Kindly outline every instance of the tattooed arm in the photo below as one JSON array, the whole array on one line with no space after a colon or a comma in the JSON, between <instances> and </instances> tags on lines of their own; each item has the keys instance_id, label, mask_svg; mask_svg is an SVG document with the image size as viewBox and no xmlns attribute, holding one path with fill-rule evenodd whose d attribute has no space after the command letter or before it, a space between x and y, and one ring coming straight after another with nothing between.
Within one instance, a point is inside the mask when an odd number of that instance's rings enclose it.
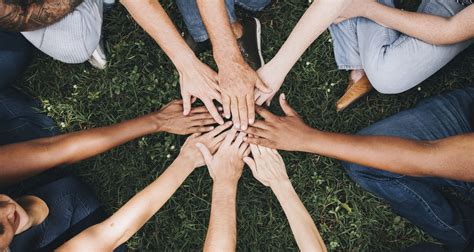
<instances>
[{"instance_id":1,"label":"tattooed arm","mask_svg":"<svg viewBox=\"0 0 474 252\"><path fill-rule=\"evenodd\" d=\"M0 0L0 29L8 31L14 31L18 32L23 31L29 31L45 27L58 21L75 9L84 0Z\"/></svg>"}]
</instances>

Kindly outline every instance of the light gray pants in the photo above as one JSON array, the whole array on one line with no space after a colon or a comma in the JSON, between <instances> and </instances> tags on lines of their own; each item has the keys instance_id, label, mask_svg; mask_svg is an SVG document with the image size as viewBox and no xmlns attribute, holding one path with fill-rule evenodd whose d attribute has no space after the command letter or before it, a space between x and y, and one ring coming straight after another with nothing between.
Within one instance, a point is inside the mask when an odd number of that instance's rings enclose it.
<instances>
[{"instance_id":1,"label":"light gray pants","mask_svg":"<svg viewBox=\"0 0 474 252\"><path fill-rule=\"evenodd\" d=\"M23 36L33 44L37 48L46 54L57 60L67 63L81 63L87 61L98 46L100 39L102 26L103 0L84 0L75 10L56 23L44 28L38 30L26 32L22 32Z\"/></svg>"},{"instance_id":2,"label":"light gray pants","mask_svg":"<svg viewBox=\"0 0 474 252\"><path fill-rule=\"evenodd\" d=\"M391 94L401 93L417 85L435 73L471 44L471 41L445 46L438 46L429 44L391 29L382 26L365 18L354 18L329 27L333 38L335 56L339 69L364 69L374 88L380 93ZM439 16L453 16L464 8L454 0L423 0L418 11ZM383 4L394 7L394 0L378 0Z\"/></svg>"}]
</instances>

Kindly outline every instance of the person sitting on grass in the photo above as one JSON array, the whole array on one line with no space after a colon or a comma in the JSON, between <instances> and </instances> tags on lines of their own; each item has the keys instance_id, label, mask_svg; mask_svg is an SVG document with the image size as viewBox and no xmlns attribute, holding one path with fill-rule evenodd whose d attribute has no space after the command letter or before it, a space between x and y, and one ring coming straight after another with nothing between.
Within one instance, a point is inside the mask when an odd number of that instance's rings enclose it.
<instances>
[{"instance_id":1,"label":"person sitting on grass","mask_svg":"<svg viewBox=\"0 0 474 252\"><path fill-rule=\"evenodd\" d=\"M213 142L209 139L231 125L227 124L211 131L215 122L205 107L193 108L189 116L182 115L183 101L173 101L159 111L114 125L66 134L58 135L52 119L38 111L36 102L12 90L0 94L0 187L4 188L0 197L0 252L8 248L12 251L52 251L85 229L104 220L106 215L94 193L77 177L69 176L31 188L30 181L22 181L53 168L74 163L97 155L134 139L150 134L165 132L184 135L200 132L212 132L199 137L195 135L192 139L197 138L205 144ZM196 158L183 166L173 166L173 172L167 172L165 184L169 185L169 179L176 179L169 173L175 173L175 169L181 169L178 176L183 175L183 171L195 164ZM82 243L80 251L97 251L85 249L86 243ZM190 152L186 147L183 156L189 157ZM186 159L180 159L180 164ZM214 145L207 146L212 149ZM106 240L101 240L104 245ZM218 137L212 139L218 141ZM166 190L160 189L160 193Z\"/></svg>"},{"instance_id":2,"label":"person sitting on grass","mask_svg":"<svg viewBox=\"0 0 474 252\"><path fill-rule=\"evenodd\" d=\"M252 145L250 147L254 159L248 157L249 147L243 140L246 134L242 132L235 137L235 129L232 129L216 153L212 156L212 149L208 148L205 143L198 143L197 146L201 152L213 180L211 213L209 226L204 246L204 251L235 251L237 236L236 211L236 200L238 183L244 166L244 162L248 164L257 180L272 189L282 206L284 210L296 239L300 251L326 251L325 245L311 217L298 197L286 173L285 166L281 157L276 151L264 147Z\"/></svg>"},{"instance_id":3,"label":"person sitting on grass","mask_svg":"<svg viewBox=\"0 0 474 252\"><path fill-rule=\"evenodd\" d=\"M349 83L344 95L336 102L336 110L342 111L358 99L372 90L372 85L379 93L390 94L397 94L405 91L417 85L435 73L471 44L470 38L474 36L472 25L474 6L465 7L470 0L445 0L441 1L429 0L423 0L419 8L419 13L407 12L393 8L396 0L320 0L312 4L300 20L274 58L258 71L260 77L274 92L267 94L257 91L257 104L269 103L283 83L286 76L293 66L308 47L328 26L332 36L336 62L340 70L350 70ZM364 16L359 18L354 18L339 22L349 17ZM340 23L331 25L334 21Z\"/></svg>"},{"instance_id":4,"label":"person sitting on grass","mask_svg":"<svg viewBox=\"0 0 474 252\"><path fill-rule=\"evenodd\" d=\"M430 98L421 102L415 108L404 111L374 124L361 131L356 136L321 131L310 127L304 123L303 119L288 105L284 94L280 95L280 104L285 115L281 117L273 114L261 107L256 110L265 120L258 121L245 132L249 134L245 140L248 143L282 150L314 153L342 160L348 175L363 188L388 202L394 211L440 241L449 249L455 251L472 251L474 232L474 207L467 204L466 200L448 196L442 193L441 187L446 187L464 194L468 200L474 200L474 88L470 87Z\"/></svg>"}]
</instances>

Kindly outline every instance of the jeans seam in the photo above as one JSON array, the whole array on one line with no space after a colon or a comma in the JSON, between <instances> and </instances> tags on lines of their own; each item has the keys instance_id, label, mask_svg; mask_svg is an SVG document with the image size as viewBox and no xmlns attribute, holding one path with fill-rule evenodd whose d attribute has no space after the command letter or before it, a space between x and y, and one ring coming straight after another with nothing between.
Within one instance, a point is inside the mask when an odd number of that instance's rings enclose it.
<instances>
[{"instance_id":1,"label":"jeans seam","mask_svg":"<svg viewBox=\"0 0 474 252\"><path fill-rule=\"evenodd\" d=\"M453 231L457 234L465 241L467 241L466 238L455 229L444 222L440 219L438 215L436 215L432 209L426 201L418 194L410 188L410 187L398 180L394 181L394 182L398 184L406 191L410 193L418 199L422 201L422 202L429 211L430 215L431 216L440 224L446 228L447 228Z\"/></svg>"},{"instance_id":2,"label":"jeans seam","mask_svg":"<svg viewBox=\"0 0 474 252\"><path fill-rule=\"evenodd\" d=\"M238 2L234 3L245 9L252 12L258 12L263 10L266 6L266 5L260 8L254 8L250 7L247 5L243 3Z\"/></svg>"},{"instance_id":3,"label":"jeans seam","mask_svg":"<svg viewBox=\"0 0 474 252\"><path fill-rule=\"evenodd\" d=\"M361 65L349 65L343 64L345 65L338 65L338 69L341 70L358 70L363 69L363 66Z\"/></svg>"}]
</instances>

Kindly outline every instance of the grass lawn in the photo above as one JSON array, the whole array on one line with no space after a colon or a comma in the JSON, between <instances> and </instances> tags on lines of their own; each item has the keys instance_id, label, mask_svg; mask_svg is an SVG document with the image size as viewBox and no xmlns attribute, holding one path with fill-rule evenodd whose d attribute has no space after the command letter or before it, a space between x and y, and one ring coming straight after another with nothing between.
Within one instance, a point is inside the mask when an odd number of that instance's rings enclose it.
<instances>
[{"instance_id":1,"label":"grass lawn","mask_svg":"<svg viewBox=\"0 0 474 252\"><path fill-rule=\"evenodd\" d=\"M107 37L109 67L104 71L96 70L88 64L65 65L39 53L23 79L17 85L42 101L45 109L65 133L112 124L157 110L172 99L179 98L178 74L170 61L155 43L120 6L106 16L104 32ZM282 152L290 176L301 198L317 224L330 250L357 251L377 251L396 250L430 238L405 220L395 216L386 204L360 189L348 178L337 160L309 154ZM344 113L335 113L335 103L346 87L346 73L336 70L329 33L325 32L307 51L290 73L282 89L287 95L289 101L311 126L330 131L352 133L401 110L412 107L423 98L461 87L473 86L474 51L471 47L443 69L417 87L400 95L383 95L373 92ZM158 134L142 138L74 166L72 170L93 187L109 212L114 212L132 196L160 175L176 156L185 138L168 134ZM203 244L209 219L212 182L205 167L194 172L170 200L128 243L130 249L139 251L176 250L199 250ZM247 168L239 184L238 203L238 250L297 250L296 244L284 214L272 192L257 182ZM307 7L308 0L280 0L260 14L263 27L263 39L264 57L268 62L275 54ZM180 28L184 27L173 1L164 1L167 9ZM203 55L203 60L215 67L210 55ZM271 110L281 113L278 103L273 102Z\"/></svg>"}]
</instances>

